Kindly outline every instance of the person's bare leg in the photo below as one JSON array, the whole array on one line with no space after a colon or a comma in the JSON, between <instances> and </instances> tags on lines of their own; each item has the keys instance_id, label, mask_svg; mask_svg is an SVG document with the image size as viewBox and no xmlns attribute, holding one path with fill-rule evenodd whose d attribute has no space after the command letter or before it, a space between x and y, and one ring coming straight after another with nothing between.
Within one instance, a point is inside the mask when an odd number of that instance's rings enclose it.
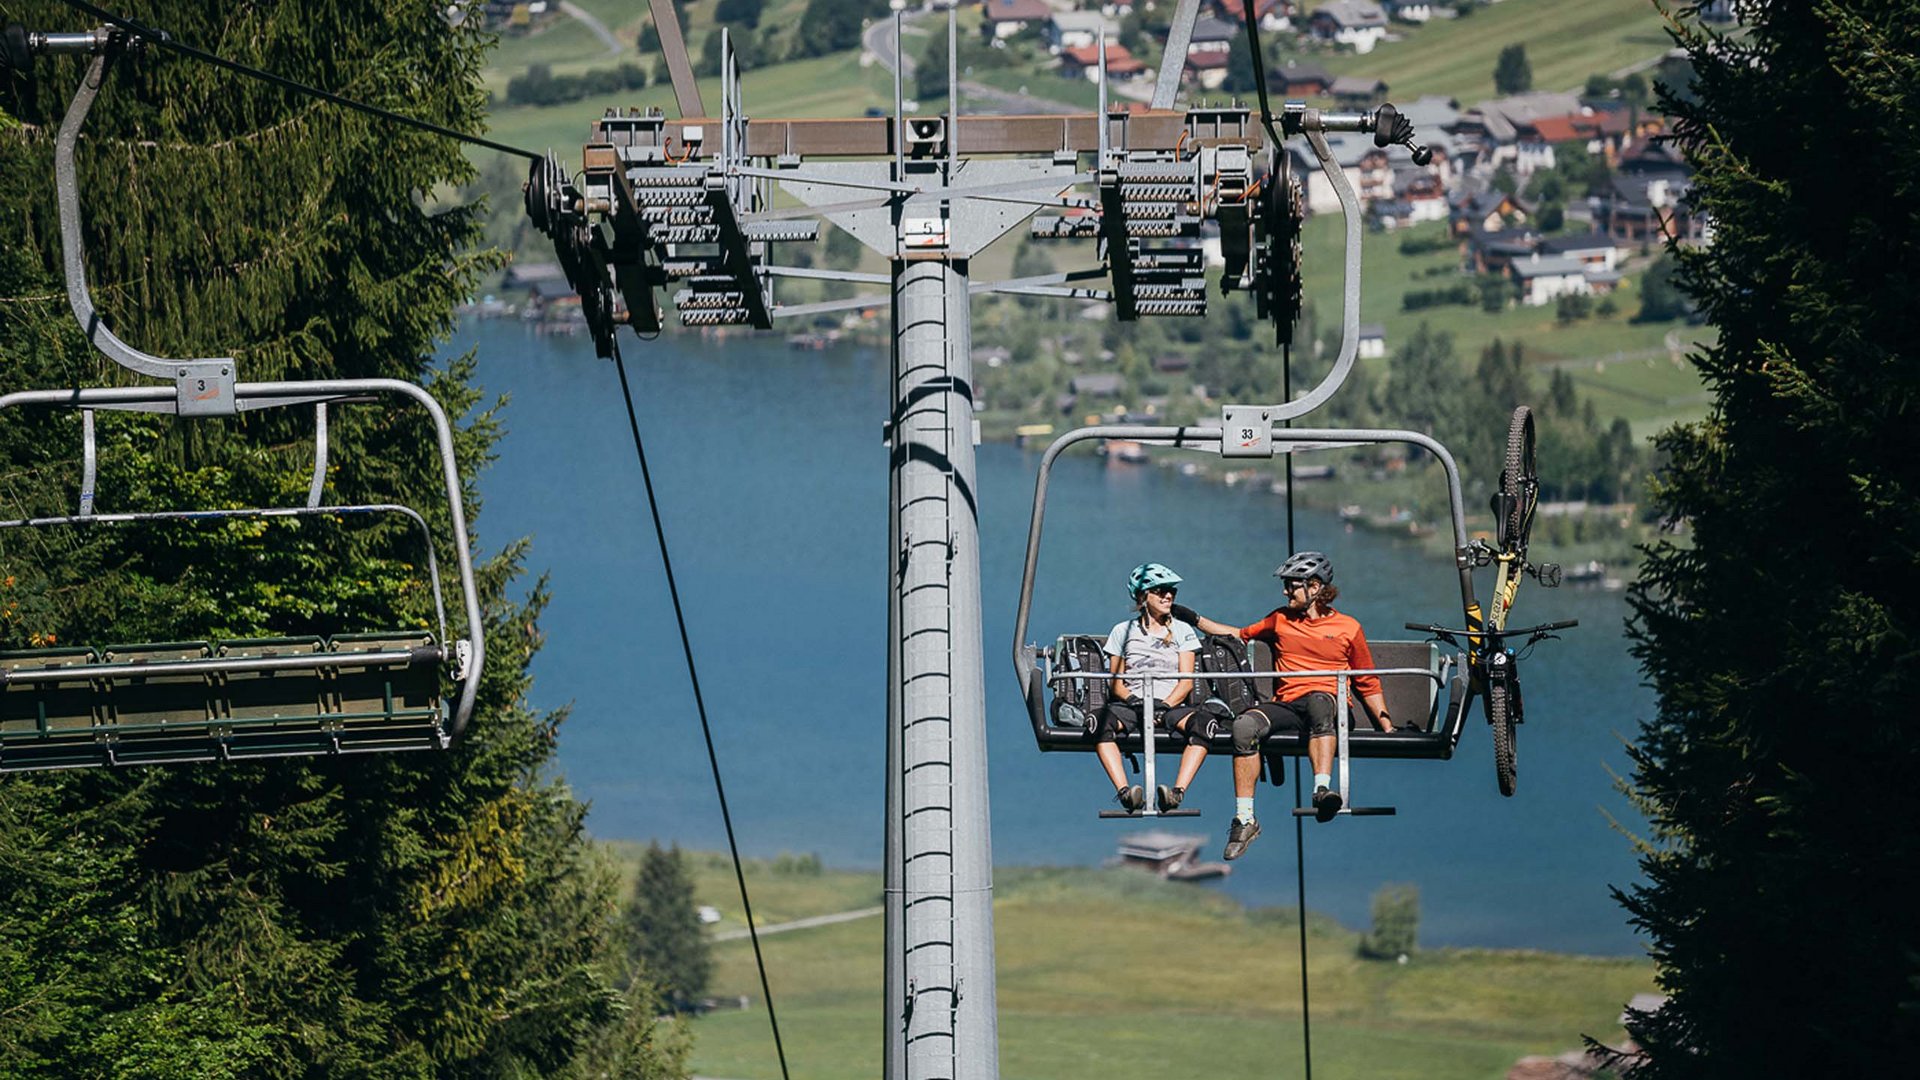
<instances>
[{"instance_id":1,"label":"person's bare leg","mask_svg":"<svg viewBox=\"0 0 1920 1080\"><path fill-rule=\"evenodd\" d=\"M1189 788L1208 752L1207 746L1189 745L1183 751L1174 787Z\"/></svg>"},{"instance_id":2,"label":"person's bare leg","mask_svg":"<svg viewBox=\"0 0 1920 1080\"><path fill-rule=\"evenodd\" d=\"M1122 756L1115 742L1102 742L1097 744L1097 755L1100 761L1116 790L1125 790L1126 784Z\"/></svg>"},{"instance_id":3,"label":"person's bare leg","mask_svg":"<svg viewBox=\"0 0 1920 1080\"><path fill-rule=\"evenodd\" d=\"M1235 756L1233 760L1234 787L1236 798L1249 798L1253 797L1260 772L1260 757L1257 753L1241 756Z\"/></svg>"},{"instance_id":4,"label":"person's bare leg","mask_svg":"<svg viewBox=\"0 0 1920 1080\"><path fill-rule=\"evenodd\" d=\"M1337 735L1328 735L1311 738L1309 745L1309 756L1315 775L1332 775L1333 765L1337 750Z\"/></svg>"}]
</instances>

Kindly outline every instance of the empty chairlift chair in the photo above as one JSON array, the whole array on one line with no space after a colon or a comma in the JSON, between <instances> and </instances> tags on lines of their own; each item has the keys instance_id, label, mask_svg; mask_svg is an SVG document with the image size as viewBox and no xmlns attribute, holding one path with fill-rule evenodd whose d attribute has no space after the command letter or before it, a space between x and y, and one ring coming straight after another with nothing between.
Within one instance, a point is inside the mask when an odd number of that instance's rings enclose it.
<instances>
[{"instance_id":1,"label":"empty chairlift chair","mask_svg":"<svg viewBox=\"0 0 1920 1080\"><path fill-rule=\"evenodd\" d=\"M447 748L469 722L484 661L484 640L450 424L440 404L418 385L389 379L239 383L231 359L173 360L148 355L119 340L94 310L85 279L73 149L117 41L103 31L37 38L41 51L91 52L94 58L61 126L56 145L56 173L69 300L83 329L101 352L126 368L164 381L150 386L22 391L0 395L0 423L9 409L37 407L79 410L82 417L82 473L76 514L0 521L0 537L13 530L158 527L159 523L325 516L339 519L396 514L410 521L421 540L437 620L433 627L309 636L150 643L91 643L0 653L0 771ZM183 420L295 404L311 406L316 421L313 479L305 505L109 514L95 512L95 411L126 410L174 414ZM450 633L433 536L418 510L393 503L322 504L329 455L327 424L330 405L400 398L423 408L434 425L465 631Z\"/></svg>"}]
</instances>

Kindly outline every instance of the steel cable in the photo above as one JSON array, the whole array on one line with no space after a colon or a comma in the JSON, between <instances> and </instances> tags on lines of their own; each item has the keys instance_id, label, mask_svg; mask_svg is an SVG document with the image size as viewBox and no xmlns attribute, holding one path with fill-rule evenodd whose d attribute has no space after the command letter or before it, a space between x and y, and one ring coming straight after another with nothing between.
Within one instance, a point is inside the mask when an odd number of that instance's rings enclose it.
<instances>
[{"instance_id":1,"label":"steel cable","mask_svg":"<svg viewBox=\"0 0 1920 1080\"><path fill-rule=\"evenodd\" d=\"M166 32L117 15L84 0L61 0L67 6L125 31L139 39L172 51L246 76L264 81L350 109L427 132L537 161L543 159L541 154L449 128L365 103L220 56L179 41Z\"/></svg>"},{"instance_id":2,"label":"steel cable","mask_svg":"<svg viewBox=\"0 0 1920 1080\"><path fill-rule=\"evenodd\" d=\"M645 491L702 731L745 915L783 1079L787 1080L789 1073L756 924L753 915L727 799L681 602L637 417L637 413L615 331L612 349Z\"/></svg>"}]
</instances>

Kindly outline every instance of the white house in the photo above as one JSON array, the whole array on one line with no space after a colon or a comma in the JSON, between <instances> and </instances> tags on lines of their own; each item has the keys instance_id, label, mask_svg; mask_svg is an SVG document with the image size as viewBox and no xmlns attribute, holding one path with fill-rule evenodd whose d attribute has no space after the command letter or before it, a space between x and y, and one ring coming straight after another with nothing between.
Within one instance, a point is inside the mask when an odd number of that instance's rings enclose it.
<instances>
[{"instance_id":1,"label":"white house","mask_svg":"<svg viewBox=\"0 0 1920 1080\"><path fill-rule=\"evenodd\" d=\"M1388 22L1385 12L1372 0L1331 0L1326 4L1314 10L1308 20L1309 29L1316 37L1352 47L1357 54L1370 53L1386 34Z\"/></svg>"},{"instance_id":2,"label":"white house","mask_svg":"<svg viewBox=\"0 0 1920 1080\"><path fill-rule=\"evenodd\" d=\"M1379 324L1360 324L1359 329L1358 357L1362 359L1380 358L1386 356L1386 341L1384 325Z\"/></svg>"},{"instance_id":3,"label":"white house","mask_svg":"<svg viewBox=\"0 0 1920 1080\"><path fill-rule=\"evenodd\" d=\"M1045 23L1053 17L1053 10L1044 0L983 0L983 28L991 39L1005 39L1019 32L1032 23Z\"/></svg>"},{"instance_id":4,"label":"white house","mask_svg":"<svg viewBox=\"0 0 1920 1080\"><path fill-rule=\"evenodd\" d=\"M1587 275L1587 264L1577 259L1564 256L1542 256L1536 253L1528 259L1516 259L1509 270L1521 287L1521 303L1530 306L1542 306L1568 294L1588 294L1592 291Z\"/></svg>"},{"instance_id":5,"label":"white house","mask_svg":"<svg viewBox=\"0 0 1920 1080\"><path fill-rule=\"evenodd\" d=\"M1096 46L1103 28L1108 42L1118 42L1120 30L1118 23L1097 11L1070 11L1055 13L1050 20L1047 33L1050 51L1057 55L1068 49Z\"/></svg>"}]
</instances>

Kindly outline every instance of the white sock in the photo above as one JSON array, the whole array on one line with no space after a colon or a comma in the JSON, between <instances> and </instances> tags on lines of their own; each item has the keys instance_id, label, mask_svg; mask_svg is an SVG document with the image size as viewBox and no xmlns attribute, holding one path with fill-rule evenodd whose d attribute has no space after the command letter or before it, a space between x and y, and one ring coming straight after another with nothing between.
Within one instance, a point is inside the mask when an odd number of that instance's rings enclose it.
<instances>
[{"instance_id":1,"label":"white sock","mask_svg":"<svg viewBox=\"0 0 1920 1080\"><path fill-rule=\"evenodd\" d=\"M1243 822L1250 822L1254 820L1254 797L1235 797L1235 818Z\"/></svg>"},{"instance_id":2,"label":"white sock","mask_svg":"<svg viewBox=\"0 0 1920 1080\"><path fill-rule=\"evenodd\" d=\"M1332 788L1332 778L1330 774L1324 774L1316 773L1314 776L1314 783L1316 790L1320 788Z\"/></svg>"}]
</instances>

